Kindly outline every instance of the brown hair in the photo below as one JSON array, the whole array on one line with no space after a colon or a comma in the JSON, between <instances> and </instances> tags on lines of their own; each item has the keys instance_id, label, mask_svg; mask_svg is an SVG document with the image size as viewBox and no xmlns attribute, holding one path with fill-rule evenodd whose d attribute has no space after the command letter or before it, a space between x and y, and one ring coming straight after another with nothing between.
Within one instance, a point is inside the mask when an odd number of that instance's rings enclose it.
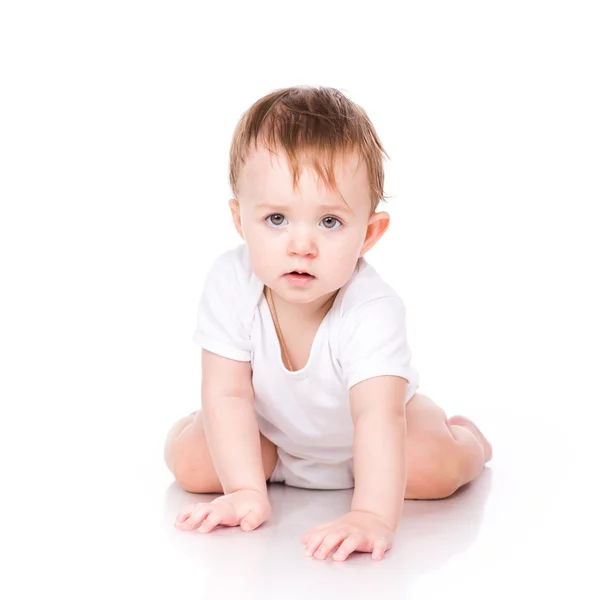
<instances>
[{"instance_id":1,"label":"brown hair","mask_svg":"<svg viewBox=\"0 0 600 600\"><path fill-rule=\"evenodd\" d=\"M389 159L366 112L335 88L299 86L277 90L259 99L243 114L235 129L230 150L229 180L233 193L237 195L240 170L249 155L252 143L256 150L260 141L271 153L281 149L285 152L293 174L293 188L297 188L300 176L298 154L305 153L312 156L312 166L321 180L339 193L334 174L334 161L337 155L355 152L366 164L371 190L371 213L375 212L379 202L387 200L383 190L384 177L383 162L384 155Z\"/></svg>"}]
</instances>

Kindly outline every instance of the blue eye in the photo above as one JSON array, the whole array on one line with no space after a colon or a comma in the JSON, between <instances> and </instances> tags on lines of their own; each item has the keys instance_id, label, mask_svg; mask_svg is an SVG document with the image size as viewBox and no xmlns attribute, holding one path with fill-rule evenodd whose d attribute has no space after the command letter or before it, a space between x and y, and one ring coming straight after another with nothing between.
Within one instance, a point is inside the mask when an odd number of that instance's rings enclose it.
<instances>
[{"instance_id":1,"label":"blue eye","mask_svg":"<svg viewBox=\"0 0 600 600\"><path fill-rule=\"evenodd\" d=\"M271 225L277 228L283 224L281 220L286 218L281 214L277 212L266 217L265 221ZM325 228L331 230L339 229L342 225L342 222L337 218L332 216L328 216L323 218L321 222L328 223L332 225L330 226L326 225ZM335 222L339 223L337 227L335 227Z\"/></svg>"}]
</instances>

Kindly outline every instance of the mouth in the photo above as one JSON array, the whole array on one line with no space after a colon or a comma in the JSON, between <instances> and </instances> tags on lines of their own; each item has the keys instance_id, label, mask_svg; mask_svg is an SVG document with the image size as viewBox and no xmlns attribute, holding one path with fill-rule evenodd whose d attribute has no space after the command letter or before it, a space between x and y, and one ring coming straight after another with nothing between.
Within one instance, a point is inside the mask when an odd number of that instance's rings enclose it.
<instances>
[{"instance_id":1,"label":"mouth","mask_svg":"<svg viewBox=\"0 0 600 600\"><path fill-rule=\"evenodd\" d=\"M286 276L302 277L307 278L313 278L315 277L311 274L307 272L301 271L293 271L286 273Z\"/></svg>"},{"instance_id":2,"label":"mouth","mask_svg":"<svg viewBox=\"0 0 600 600\"><path fill-rule=\"evenodd\" d=\"M283 276L289 284L295 286L300 286L300 287L309 285L315 278L314 276L308 273L304 272L296 271L291 272L287 273Z\"/></svg>"}]
</instances>

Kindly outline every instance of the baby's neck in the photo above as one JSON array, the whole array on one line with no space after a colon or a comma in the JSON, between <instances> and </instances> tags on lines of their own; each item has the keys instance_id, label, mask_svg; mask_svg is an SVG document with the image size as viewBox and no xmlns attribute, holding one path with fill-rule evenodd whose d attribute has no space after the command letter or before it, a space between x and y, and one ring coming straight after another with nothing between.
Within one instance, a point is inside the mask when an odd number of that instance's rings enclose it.
<instances>
[{"instance_id":1,"label":"baby's neck","mask_svg":"<svg viewBox=\"0 0 600 600\"><path fill-rule=\"evenodd\" d=\"M293 303L287 302L273 292L272 297L276 309L280 319L291 320L295 320L303 322L311 322L315 320L321 321L332 306L336 292L332 292L307 304Z\"/></svg>"}]
</instances>

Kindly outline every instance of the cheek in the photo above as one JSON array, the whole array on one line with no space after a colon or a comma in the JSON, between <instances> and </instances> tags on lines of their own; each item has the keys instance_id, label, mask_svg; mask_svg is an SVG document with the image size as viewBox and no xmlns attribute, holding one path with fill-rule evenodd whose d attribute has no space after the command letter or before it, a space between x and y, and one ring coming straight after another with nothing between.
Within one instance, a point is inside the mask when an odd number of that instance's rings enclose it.
<instances>
[{"instance_id":1,"label":"cheek","mask_svg":"<svg viewBox=\"0 0 600 600\"><path fill-rule=\"evenodd\" d=\"M279 271L281 267L276 264L277 254L273 252L273 248L269 243L265 241L265 237L250 231L246 238L246 242L248 250L250 263L253 271L263 282L269 282L273 277L273 273Z\"/></svg>"},{"instance_id":2,"label":"cheek","mask_svg":"<svg viewBox=\"0 0 600 600\"><path fill-rule=\"evenodd\" d=\"M326 254L335 262L343 264L355 261L358 259L363 242L362 238L354 232L351 232L351 234L338 236L329 243L323 249Z\"/></svg>"},{"instance_id":3,"label":"cheek","mask_svg":"<svg viewBox=\"0 0 600 600\"><path fill-rule=\"evenodd\" d=\"M244 230L247 244L251 253L254 254L262 254L266 252L269 244L260 225L255 223L250 223L245 226Z\"/></svg>"}]
</instances>

